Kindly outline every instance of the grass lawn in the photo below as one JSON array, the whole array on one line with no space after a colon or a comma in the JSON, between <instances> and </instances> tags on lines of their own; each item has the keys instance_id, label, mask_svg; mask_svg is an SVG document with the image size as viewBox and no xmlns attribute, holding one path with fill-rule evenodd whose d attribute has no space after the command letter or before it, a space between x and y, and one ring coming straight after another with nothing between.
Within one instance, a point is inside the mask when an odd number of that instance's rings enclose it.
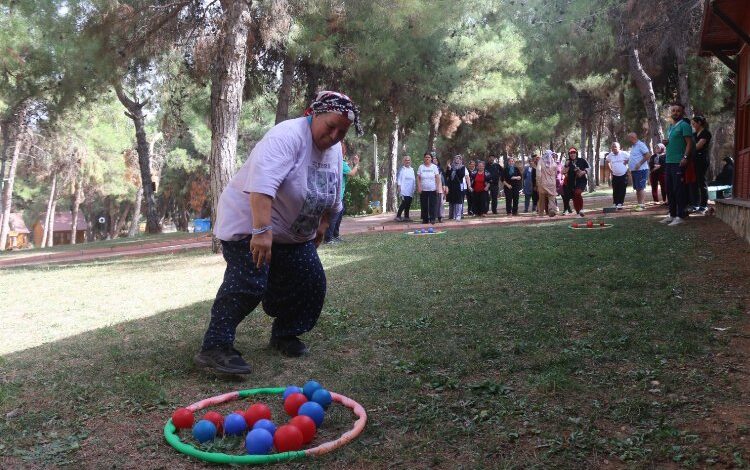
<instances>
[{"instance_id":1,"label":"grass lawn","mask_svg":"<svg viewBox=\"0 0 750 470\"><path fill-rule=\"evenodd\" d=\"M17 268L0 271L0 296L4 302L0 323L0 467L196 468L202 465L173 451L163 440L161 427L175 408L230 390L301 383L312 377L365 405L370 419L362 437L322 459L302 462L312 468L452 468L587 467L744 466L750 459L749 385L743 363L750 351L750 330L747 326L749 249L716 220L705 219L674 230L646 217L617 219L613 229L593 232L568 230L566 222L456 230L431 238L389 233L350 236L347 243L319 250L328 274L329 296L317 327L305 337L314 353L303 359L283 359L266 349L271 321L257 311L239 327L237 345L256 370L245 382L228 382L196 372L192 366L224 268L220 257L202 252L56 267ZM328 438L351 424L348 414L337 408L321 432ZM724 242L705 245L703 236L711 230ZM226 405L218 410L228 412L240 406Z\"/></svg>"}]
</instances>

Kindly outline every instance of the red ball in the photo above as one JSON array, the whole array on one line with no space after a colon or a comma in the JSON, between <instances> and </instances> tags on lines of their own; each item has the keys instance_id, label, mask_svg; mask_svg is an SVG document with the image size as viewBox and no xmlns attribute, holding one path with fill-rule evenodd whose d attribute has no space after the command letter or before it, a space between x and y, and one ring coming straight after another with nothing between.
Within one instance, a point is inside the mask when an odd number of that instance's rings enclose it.
<instances>
[{"instance_id":1,"label":"red ball","mask_svg":"<svg viewBox=\"0 0 750 470\"><path fill-rule=\"evenodd\" d=\"M299 407L303 404L308 401L304 394L300 393L294 393L290 394L284 402L284 408L286 412L289 416L296 416L298 412Z\"/></svg>"},{"instance_id":2,"label":"red ball","mask_svg":"<svg viewBox=\"0 0 750 470\"><path fill-rule=\"evenodd\" d=\"M574 228L578 228L579 226L579 224L577 223L573 223L572 226Z\"/></svg>"},{"instance_id":3,"label":"red ball","mask_svg":"<svg viewBox=\"0 0 750 470\"><path fill-rule=\"evenodd\" d=\"M589 228L593 228L593 221L588 221L586 224L587 227Z\"/></svg>"},{"instance_id":4,"label":"red ball","mask_svg":"<svg viewBox=\"0 0 750 470\"><path fill-rule=\"evenodd\" d=\"M189 429L193 427L194 421L194 417L193 412L185 408L180 408L175 411L172 416L172 422L177 429Z\"/></svg>"},{"instance_id":5,"label":"red ball","mask_svg":"<svg viewBox=\"0 0 750 470\"><path fill-rule=\"evenodd\" d=\"M301 449L303 445L303 434L296 426L288 425L283 425L277 429L274 435L274 445L278 452L296 451Z\"/></svg>"},{"instance_id":6,"label":"red ball","mask_svg":"<svg viewBox=\"0 0 750 470\"><path fill-rule=\"evenodd\" d=\"M605 225L605 223L604 222L600 222L600 227L604 227Z\"/></svg>"},{"instance_id":7,"label":"red ball","mask_svg":"<svg viewBox=\"0 0 750 470\"><path fill-rule=\"evenodd\" d=\"M314 420L308 416L304 415L298 415L290 420L289 424L298 428L301 432L303 436L303 444L306 444L312 441L316 433L317 429L316 425Z\"/></svg>"},{"instance_id":8,"label":"red ball","mask_svg":"<svg viewBox=\"0 0 750 470\"><path fill-rule=\"evenodd\" d=\"M211 422L215 425L217 430L217 434L222 434L224 418L219 412L211 411L206 413L202 418Z\"/></svg>"},{"instance_id":9,"label":"red ball","mask_svg":"<svg viewBox=\"0 0 750 470\"><path fill-rule=\"evenodd\" d=\"M271 411L269 407L264 404L257 403L250 406L244 414L245 419L249 428L252 428L256 421L262 419L266 419L271 420Z\"/></svg>"}]
</instances>

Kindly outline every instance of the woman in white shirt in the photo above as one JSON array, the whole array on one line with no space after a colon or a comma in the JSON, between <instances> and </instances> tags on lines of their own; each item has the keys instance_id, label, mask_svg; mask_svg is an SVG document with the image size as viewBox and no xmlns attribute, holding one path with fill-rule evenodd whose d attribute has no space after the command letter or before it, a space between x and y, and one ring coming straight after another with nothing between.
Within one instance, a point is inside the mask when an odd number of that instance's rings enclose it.
<instances>
[{"instance_id":1,"label":"woman in white shirt","mask_svg":"<svg viewBox=\"0 0 750 470\"><path fill-rule=\"evenodd\" d=\"M403 165L399 172L397 180L398 189L402 199L402 201L398 209L397 215L395 220L398 222L405 221L411 221L409 214L411 204L415 187L416 179L414 170L411 166L411 160L410 156L405 156L403 159ZM406 216L403 218L401 217L402 213Z\"/></svg>"},{"instance_id":2,"label":"woman in white shirt","mask_svg":"<svg viewBox=\"0 0 750 470\"><path fill-rule=\"evenodd\" d=\"M627 190L627 176L629 157L628 153L621 150L619 142L613 142L611 146L611 153L607 156L607 160L612 176L613 203L618 210L622 210Z\"/></svg>"},{"instance_id":3,"label":"woman in white shirt","mask_svg":"<svg viewBox=\"0 0 750 470\"><path fill-rule=\"evenodd\" d=\"M429 223L434 224L438 216L438 193L442 191L442 187L440 175L440 169L436 165L432 164L432 155L426 152L423 157L424 163L417 169L417 189L420 194L421 212L422 222L425 224Z\"/></svg>"}]
</instances>

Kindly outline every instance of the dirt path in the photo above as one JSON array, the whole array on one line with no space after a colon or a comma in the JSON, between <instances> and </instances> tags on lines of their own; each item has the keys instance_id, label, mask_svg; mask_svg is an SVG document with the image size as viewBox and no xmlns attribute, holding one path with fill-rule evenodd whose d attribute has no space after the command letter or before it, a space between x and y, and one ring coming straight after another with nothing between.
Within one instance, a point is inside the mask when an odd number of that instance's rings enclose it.
<instances>
[{"instance_id":1,"label":"dirt path","mask_svg":"<svg viewBox=\"0 0 750 470\"><path fill-rule=\"evenodd\" d=\"M31 255L20 258L0 259L0 268L82 262L119 257L138 257L159 254L167 254L196 249L206 249L210 247L210 237L206 236L197 239L194 237L142 243L130 245L116 245L108 247ZM361 217L347 217L342 221L341 234L346 235L381 231L388 232L406 231L426 227L420 223L395 223L393 212ZM576 218L572 216L558 217L551 219L530 213L512 217L501 214L480 218L469 217L460 222L446 221L439 226L442 228L469 228L478 226L532 224L553 220L558 221L562 218L572 221ZM588 219L604 216L602 208L610 205L611 196L598 196L585 199L584 209ZM643 216L654 216L665 212L663 205L653 205L643 212L635 212L627 210L614 214L606 214L607 217ZM628 194L627 202L634 202L634 195ZM499 209L504 211L504 202L500 200Z\"/></svg>"}]
</instances>

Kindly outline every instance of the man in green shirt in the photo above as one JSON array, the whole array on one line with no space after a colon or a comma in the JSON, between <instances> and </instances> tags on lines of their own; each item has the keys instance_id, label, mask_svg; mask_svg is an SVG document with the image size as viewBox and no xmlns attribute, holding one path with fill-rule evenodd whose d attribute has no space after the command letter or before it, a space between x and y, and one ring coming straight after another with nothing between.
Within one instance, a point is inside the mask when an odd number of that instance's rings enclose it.
<instances>
[{"instance_id":1,"label":"man in green shirt","mask_svg":"<svg viewBox=\"0 0 750 470\"><path fill-rule=\"evenodd\" d=\"M674 124L667 129L667 137L663 142L666 146L666 184L669 196L669 215L661 222L673 226L682 224L686 215L687 197L685 178L685 170L694 150L694 145L692 127L684 115L684 106L679 103L673 103L670 107L670 113Z\"/></svg>"}]
</instances>

